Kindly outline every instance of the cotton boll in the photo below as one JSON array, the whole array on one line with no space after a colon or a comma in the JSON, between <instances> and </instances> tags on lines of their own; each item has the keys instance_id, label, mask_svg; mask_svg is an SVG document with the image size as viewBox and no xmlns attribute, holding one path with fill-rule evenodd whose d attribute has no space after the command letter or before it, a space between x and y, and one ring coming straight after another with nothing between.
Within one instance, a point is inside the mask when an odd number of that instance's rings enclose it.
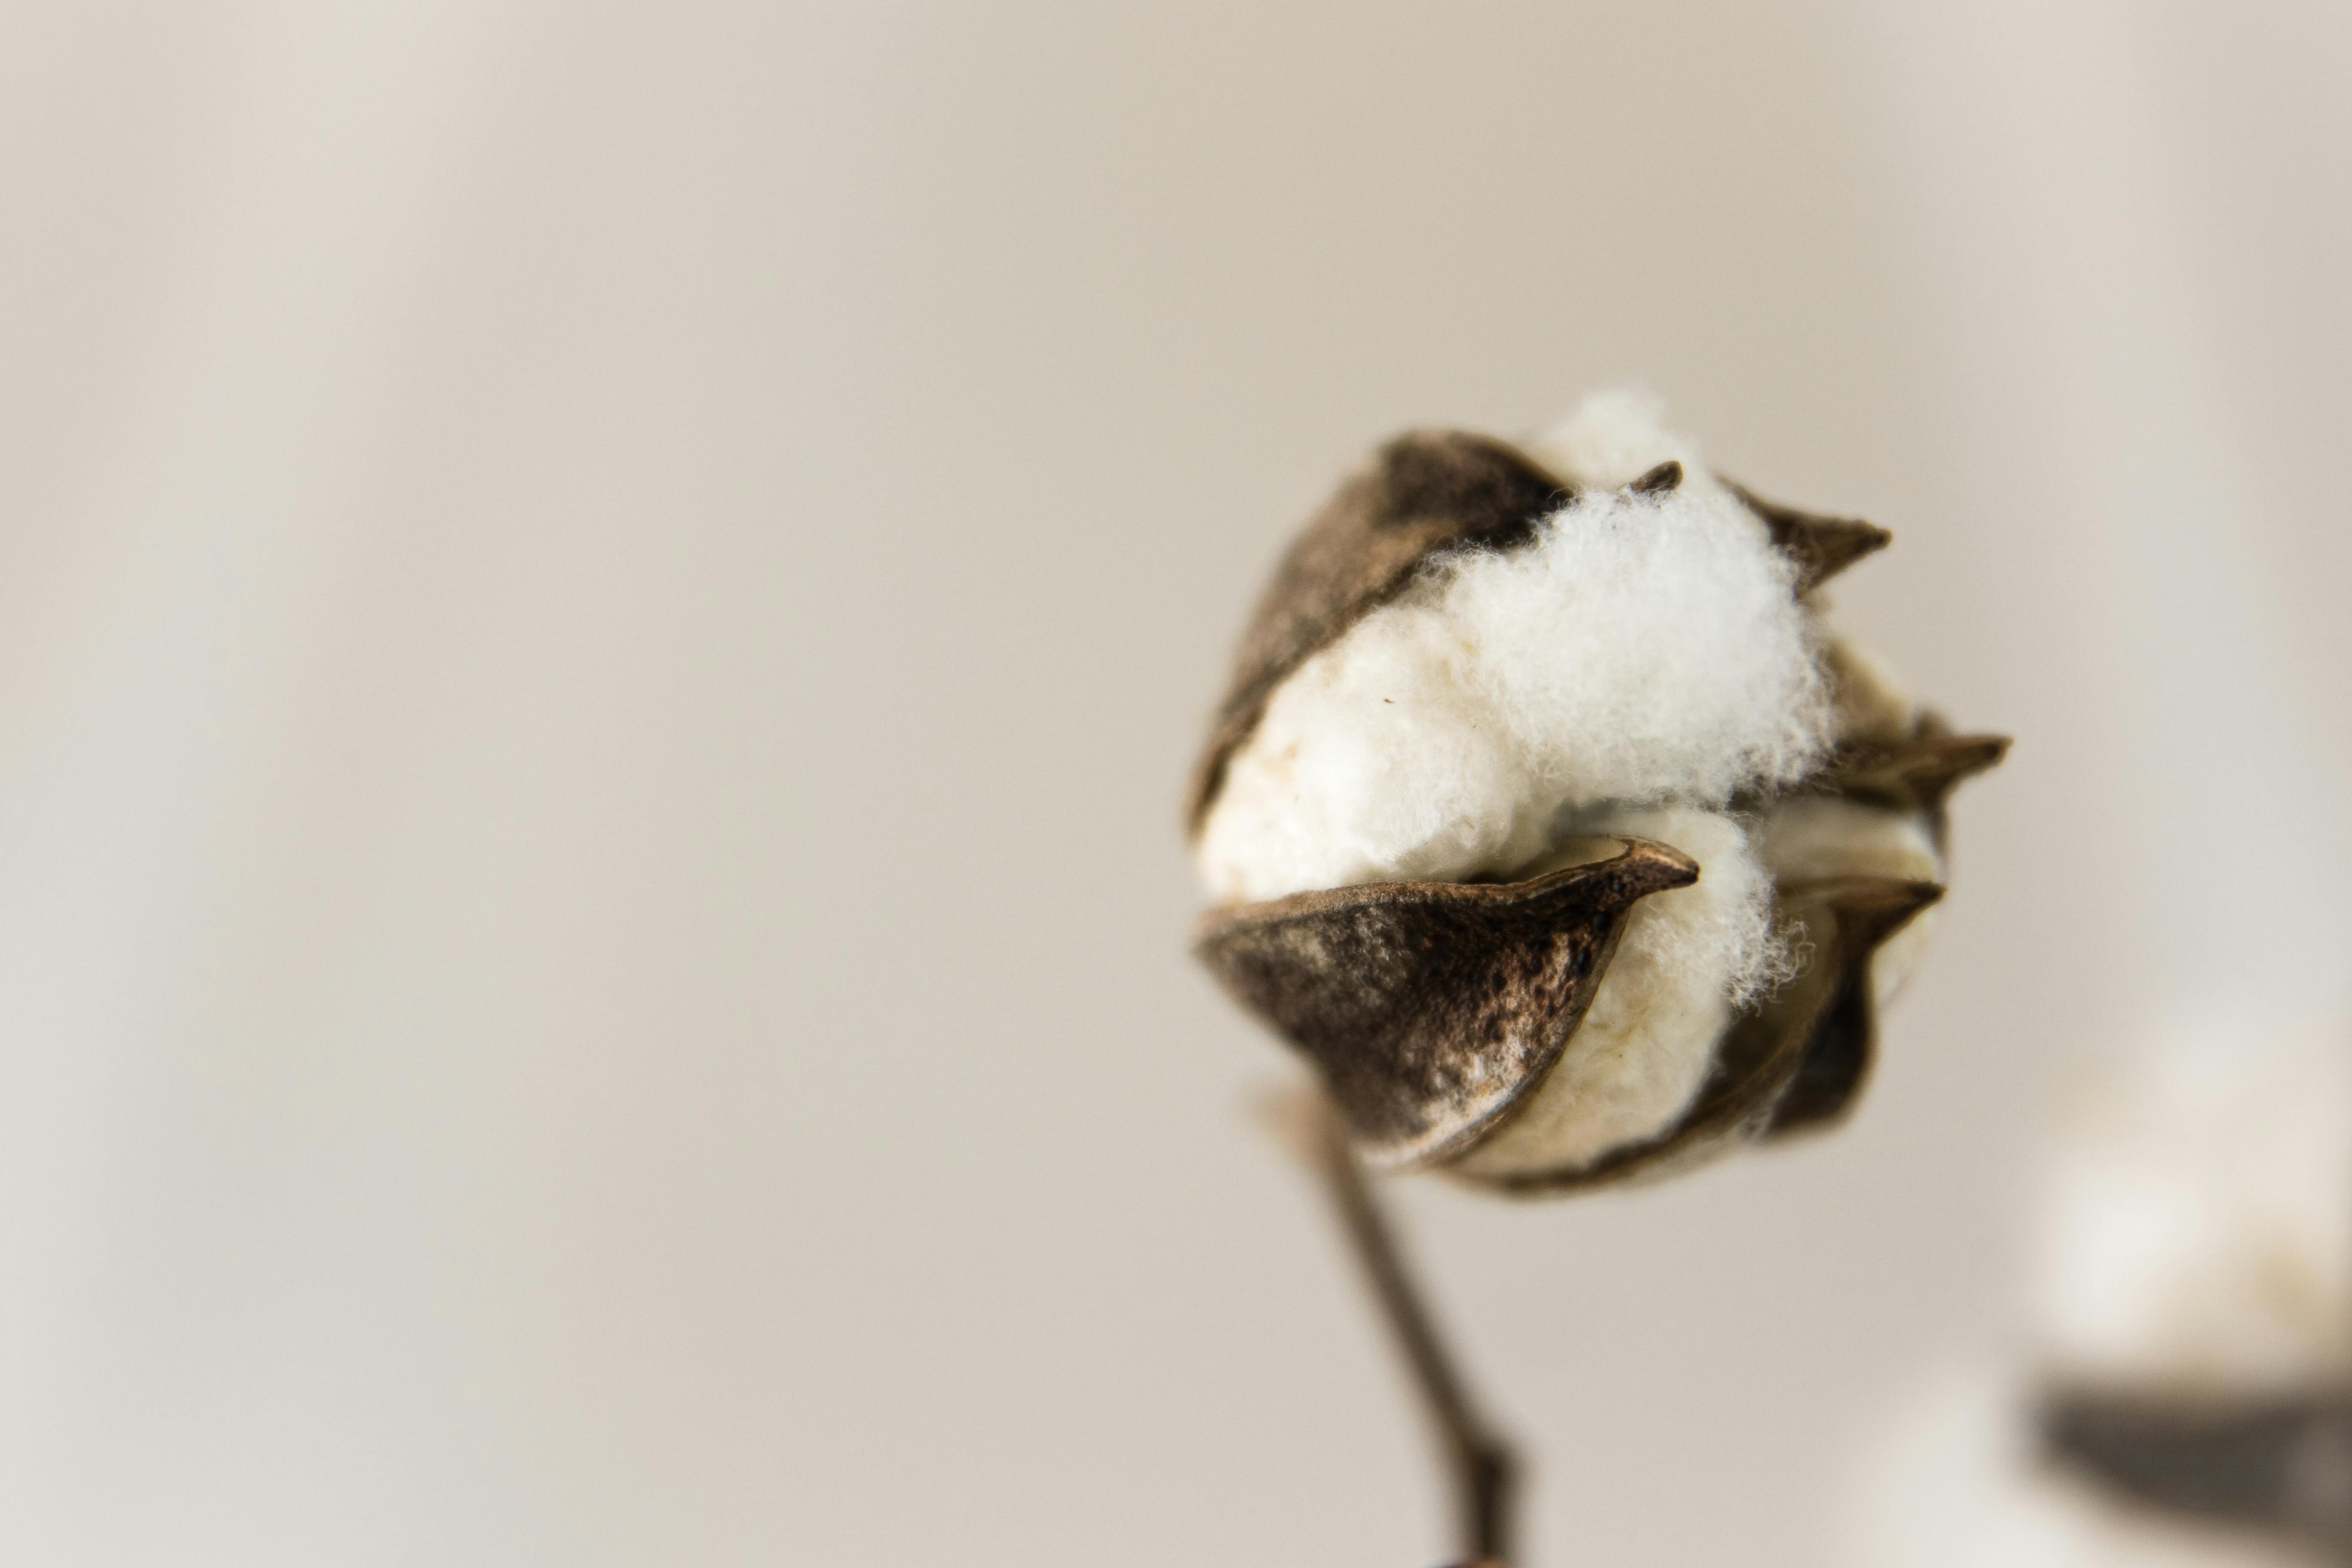
<instances>
[{"instance_id":1,"label":"cotton boll","mask_svg":"<svg viewBox=\"0 0 2352 1568\"><path fill-rule=\"evenodd\" d=\"M1849 876L1884 877L1906 881L1942 882L1944 868L1927 826L1919 815L1853 802L1834 796L1797 796L1782 801L1767 816L1760 833L1760 856L1774 880L1781 882ZM1924 957L1932 939L1937 910L1931 907L1916 916L1872 956L1872 976L1876 1000L1883 1006L1897 994Z\"/></svg>"},{"instance_id":2,"label":"cotton boll","mask_svg":"<svg viewBox=\"0 0 2352 1568\"><path fill-rule=\"evenodd\" d=\"M1284 680L1228 771L1196 850L1203 880L1220 899L1255 899L1373 880L1499 875L1539 850L1561 805L1614 800L1721 803L1741 789L1782 786L1802 776L1825 752L1833 719L1811 621L1792 595L1793 569L1753 515L1727 493L1696 489L1654 496L1590 492L1541 523L1533 541L1510 552L1465 551L1433 563L1400 599L1371 613Z\"/></svg>"},{"instance_id":3,"label":"cotton boll","mask_svg":"<svg viewBox=\"0 0 2352 1568\"><path fill-rule=\"evenodd\" d=\"M2161 1393L2248 1394L2352 1377L2352 1034L2343 1024L2277 1023L2245 1010L2176 1028L2145 1049L2104 1060L2086 1071L2067 1104L2040 1253L2039 1314L2043 1357L2054 1375L2075 1384Z\"/></svg>"},{"instance_id":4,"label":"cotton boll","mask_svg":"<svg viewBox=\"0 0 2352 1568\"><path fill-rule=\"evenodd\" d=\"M1580 1167L1615 1149L1655 1136L1674 1125L1703 1083L1735 1006L1778 980L1787 957L1772 938L1770 881L1738 823L1726 815L1689 807L1612 808L1579 815L1569 826L1579 832L1631 834L1668 843L1700 862L1698 882L1643 900L1629 916L1620 945L1566 1054L1507 1123L1458 1163L1468 1176L1499 1176ZM1529 877L1615 852L1613 840L1585 841L1527 870Z\"/></svg>"},{"instance_id":5,"label":"cotton boll","mask_svg":"<svg viewBox=\"0 0 2352 1568\"><path fill-rule=\"evenodd\" d=\"M1843 1111L1869 1063L1871 1014L1853 1007L1857 966L1870 963L1880 1001L1898 985L1927 941L1920 909L1939 891L1941 803L1953 784L2000 761L2000 737L1951 735L1871 658L1833 635L1821 583L1888 541L1885 530L1765 500L1706 471L1691 441L1663 428L1654 400L1612 393L1521 448L1467 432L1412 432L1387 443L1342 484L1286 553L1248 630L1189 793L1196 868L1223 908L1204 917L1196 949L1231 990L1317 1064L1362 1147L1386 1163L1428 1162L1513 1192L1559 1191L1685 1166L1740 1142L1822 1124ZM1567 868L1617 850L1572 840L1611 831L1646 840L1622 873ZM1775 925L1805 939L1799 963ZM1775 878L1831 884L1781 891Z\"/></svg>"}]
</instances>

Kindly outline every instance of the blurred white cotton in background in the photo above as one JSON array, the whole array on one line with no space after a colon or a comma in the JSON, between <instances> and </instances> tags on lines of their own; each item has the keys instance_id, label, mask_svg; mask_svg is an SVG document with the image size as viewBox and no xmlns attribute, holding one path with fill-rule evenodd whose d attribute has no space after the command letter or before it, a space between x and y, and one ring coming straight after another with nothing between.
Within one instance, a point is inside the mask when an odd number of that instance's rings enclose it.
<instances>
[{"instance_id":1,"label":"blurred white cotton in background","mask_svg":"<svg viewBox=\"0 0 2352 1568\"><path fill-rule=\"evenodd\" d=\"M2158 1393L2257 1394L2352 1379L2352 1020L2264 1017L2252 1003L2241 1012L2170 1023L2131 1048L2103 1054L2075 1068L2061 1094L2051 1195L2037 1215L2034 1327L2037 1360L2053 1375L2081 1384Z\"/></svg>"},{"instance_id":2,"label":"blurred white cotton in background","mask_svg":"<svg viewBox=\"0 0 2352 1568\"><path fill-rule=\"evenodd\" d=\"M2154 1026L2140 1042L2077 1065L2058 1114L2046 1190L2034 1213L2038 1233L2024 1345L2012 1356L1949 1365L1921 1391L1873 1448L1850 1559L1859 1568L2285 1568L2326 1560L2292 1540L2154 1510L2041 1455L2038 1405L2060 1390L2147 1400L2235 1401L2306 1395L2352 1382L2352 1020L2262 1017L2252 1002L2240 1013Z\"/></svg>"}]
</instances>

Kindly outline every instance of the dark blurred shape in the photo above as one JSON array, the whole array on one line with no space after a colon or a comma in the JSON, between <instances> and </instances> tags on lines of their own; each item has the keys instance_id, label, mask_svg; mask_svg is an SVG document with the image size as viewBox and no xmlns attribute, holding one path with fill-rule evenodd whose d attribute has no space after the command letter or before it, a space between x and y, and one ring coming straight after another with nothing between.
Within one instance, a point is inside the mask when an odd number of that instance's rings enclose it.
<instances>
[{"instance_id":1,"label":"dark blurred shape","mask_svg":"<svg viewBox=\"0 0 2352 1568\"><path fill-rule=\"evenodd\" d=\"M2123 1497L2171 1513L2279 1531L2326 1545L2342 1561L2352 1563L2352 1391L2337 1390L2239 1400L2161 1399L2105 1394L2060 1394L2046 1400L2039 1415L2044 1449L2052 1460Z\"/></svg>"}]
</instances>

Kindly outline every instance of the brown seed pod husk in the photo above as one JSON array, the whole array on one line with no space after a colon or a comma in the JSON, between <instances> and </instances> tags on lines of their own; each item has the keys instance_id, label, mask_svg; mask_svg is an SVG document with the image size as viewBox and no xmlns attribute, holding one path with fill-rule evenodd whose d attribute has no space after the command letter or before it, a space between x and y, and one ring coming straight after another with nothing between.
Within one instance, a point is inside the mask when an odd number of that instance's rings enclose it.
<instances>
[{"instance_id":1,"label":"brown seed pod husk","mask_svg":"<svg viewBox=\"0 0 2352 1568\"><path fill-rule=\"evenodd\" d=\"M1907 736L1853 740L1844 745L1802 787L1810 792L1833 794L1859 804L1919 815L1939 855L1946 851L1948 837L1947 801L1957 785L2002 763L2012 744L2011 737L1987 733L1959 735L1934 711L1919 713Z\"/></svg>"},{"instance_id":2,"label":"brown seed pod husk","mask_svg":"<svg viewBox=\"0 0 2352 1568\"><path fill-rule=\"evenodd\" d=\"M1517 883L1385 883L1318 891L1207 912L1195 929L1194 950L1231 993L1297 1047L1318 1070L1368 1164L1385 1169L1443 1161L1484 1137L1558 1061L1605 973L1630 909L1645 895L1696 881L1698 865L1667 845L1622 837L1622 854Z\"/></svg>"},{"instance_id":3,"label":"brown seed pod husk","mask_svg":"<svg viewBox=\"0 0 2352 1568\"><path fill-rule=\"evenodd\" d=\"M1780 1107L1799 1083L1805 1082L1805 1118L1816 1123L1843 1110L1865 1079L1875 1035L1867 963L1878 947L1942 894L1937 884L1872 877L1844 877L1783 884L1778 907L1783 918L1799 925L1811 955L1798 975L1756 1007L1734 1019L1706 1080L1676 1125L1654 1138L1622 1148L1585 1165L1558 1171L1461 1178L1517 1195L1539 1195L1591 1188L1700 1162L1727 1146L1772 1131ZM1815 1065L1816 1082L1807 1082L1809 1065Z\"/></svg>"}]
</instances>

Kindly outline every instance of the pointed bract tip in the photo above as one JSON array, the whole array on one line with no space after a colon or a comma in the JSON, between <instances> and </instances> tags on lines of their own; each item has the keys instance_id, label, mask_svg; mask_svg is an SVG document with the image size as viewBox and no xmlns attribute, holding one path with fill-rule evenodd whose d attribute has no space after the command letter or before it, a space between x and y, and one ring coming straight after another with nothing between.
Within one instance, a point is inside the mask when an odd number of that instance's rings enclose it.
<instances>
[{"instance_id":1,"label":"pointed bract tip","mask_svg":"<svg viewBox=\"0 0 2352 1568\"><path fill-rule=\"evenodd\" d=\"M1735 481L1723 481L1768 526L1774 546L1794 562L1798 569L1795 591L1801 597L1863 558L1888 546L1894 537L1891 531L1863 521L1815 513L1766 500Z\"/></svg>"},{"instance_id":2,"label":"pointed bract tip","mask_svg":"<svg viewBox=\"0 0 2352 1568\"><path fill-rule=\"evenodd\" d=\"M1622 869L1622 874L1639 889L1634 896L1690 885L1697 881L1702 872L1698 861L1682 851L1660 841L1626 835L1611 835L1624 848L1620 855L1599 864Z\"/></svg>"},{"instance_id":3,"label":"pointed bract tip","mask_svg":"<svg viewBox=\"0 0 2352 1568\"><path fill-rule=\"evenodd\" d=\"M1833 577L1856 562L1889 545L1894 538L1889 531L1862 521L1822 517L1807 517L1785 528L1774 525L1775 544L1797 562L1800 574L1797 592L1801 595Z\"/></svg>"},{"instance_id":4,"label":"pointed bract tip","mask_svg":"<svg viewBox=\"0 0 2352 1568\"><path fill-rule=\"evenodd\" d=\"M1817 885L1825 900L1838 914L1841 943L1864 953L1874 951L1919 913L1943 898L1945 887L1930 881L1870 877L1852 877Z\"/></svg>"},{"instance_id":5,"label":"pointed bract tip","mask_svg":"<svg viewBox=\"0 0 2352 1568\"><path fill-rule=\"evenodd\" d=\"M1846 796L1900 808L1937 811L1957 785L2000 763L2011 747L2010 737L1990 734L1959 735L1937 731L1933 721L1923 721L1921 734L1894 747L1853 752L1828 773L1829 786Z\"/></svg>"},{"instance_id":6,"label":"pointed bract tip","mask_svg":"<svg viewBox=\"0 0 2352 1568\"><path fill-rule=\"evenodd\" d=\"M1626 488L1632 492L1647 495L1664 494L1677 489L1685 479L1684 467L1678 460L1669 459L1657 465L1630 483Z\"/></svg>"}]
</instances>

